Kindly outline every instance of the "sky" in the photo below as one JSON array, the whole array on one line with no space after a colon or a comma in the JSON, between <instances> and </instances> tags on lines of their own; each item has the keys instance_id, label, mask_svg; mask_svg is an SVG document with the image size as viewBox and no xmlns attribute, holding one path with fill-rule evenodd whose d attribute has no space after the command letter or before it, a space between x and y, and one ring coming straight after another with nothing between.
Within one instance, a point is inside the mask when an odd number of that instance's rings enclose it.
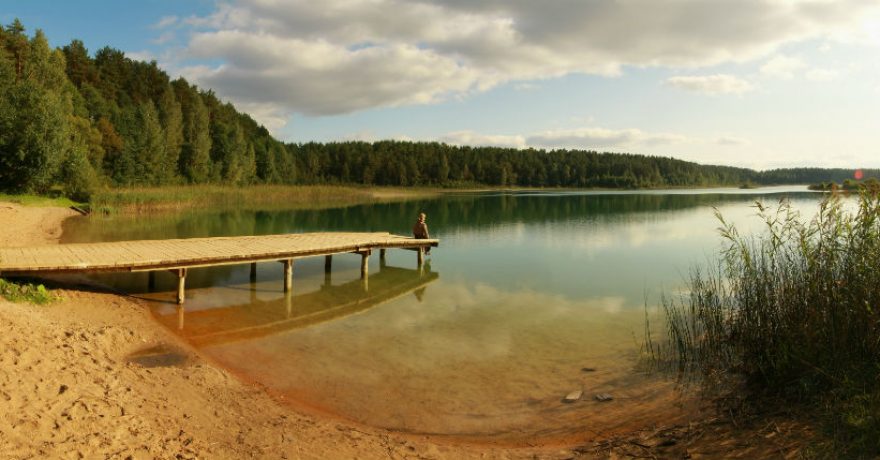
<instances>
[{"instance_id":1,"label":"sky","mask_svg":"<svg viewBox=\"0 0 880 460\"><path fill-rule=\"evenodd\" d=\"M548 149L569 148L668 156L699 162L765 169L779 167L880 167L880 1L874 0L155 0L124 1L96 0L0 0L0 22L7 24L19 17L30 33L41 28L55 47L80 38L92 53L106 45L121 50L134 59L154 60L174 78L181 76L235 104L285 142L399 139L466 145Z\"/></svg>"}]
</instances>

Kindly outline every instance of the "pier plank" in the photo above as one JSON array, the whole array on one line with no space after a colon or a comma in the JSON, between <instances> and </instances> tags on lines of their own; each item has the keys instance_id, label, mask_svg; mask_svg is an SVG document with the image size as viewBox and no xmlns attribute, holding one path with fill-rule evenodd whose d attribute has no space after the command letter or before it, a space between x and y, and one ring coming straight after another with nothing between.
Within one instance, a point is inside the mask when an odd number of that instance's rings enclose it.
<instances>
[{"instance_id":1,"label":"pier plank","mask_svg":"<svg viewBox=\"0 0 880 460\"><path fill-rule=\"evenodd\" d=\"M37 274L41 272L79 272L156 270L231 264L322 256L350 252L362 252L377 249L435 247L440 241L435 239L418 240L413 238L383 233L326 232L314 233L158 240L126 241L53 245L16 248L0 248L0 274Z\"/></svg>"}]
</instances>

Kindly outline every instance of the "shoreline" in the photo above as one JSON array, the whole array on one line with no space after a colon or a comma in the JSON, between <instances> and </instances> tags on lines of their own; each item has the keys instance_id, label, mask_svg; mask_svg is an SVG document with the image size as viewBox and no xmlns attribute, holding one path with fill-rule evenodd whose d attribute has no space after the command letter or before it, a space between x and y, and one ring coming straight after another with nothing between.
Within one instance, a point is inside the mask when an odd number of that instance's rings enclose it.
<instances>
[{"instance_id":1,"label":"shoreline","mask_svg":"<svg viewBox=\"0 0 880 460\"><path fill-rule=\"evenodd\" d=\"M93 212L108 214L158 214L190 211L200 208L213 208L217 210L262 210L271 209L296 210L321 209L378 203L383 203L436 198L442 196L494 193L522 193L535 192L558 193L634 194L662 192L684 193L690 191L704 191L712 194L717 190L730 190L739 193L749 193L762 188L802 188L807 191L807 185L764 185L753 188L744 188L733 185L719 185L700 187L624 188L598 188L543 187L509 186L505 187L477 186L448 187L418 186L407 187L393 186L331 185L255 185L240 187L212 185L189 185L142 188L110 189L96 193L92 203L85 205Z\"/></svg>"},{"instance_id":2,"label":"shoreline","mask_svg":"<svg viewBox=\"0 0 880 460\"><path fill-rule=\"evenodd\" d=\"M54 290L62 299L46 306L12 303L0 298L0 345L5 351L0 356L0 407L0 458L64 457L201 458L410 458L458 459L473 458L521 459L614 458L635 451L660 456L672 456L699 451L705 454L729 452L713 442L733 439L751 447L743 452L783 452L763 441L767 433L758 429L741 433L722 421L715 435L705 436L702 423L719 425L718 419L682 425L636 429L638 421L628 424L627 432L584 433L555 439L525 439L515 442L501 439L415 434L370 427L298 401L288 400L217 365L158 323L141 300L103 291L83 277L66 276ZM13 223L0 230L0 244L11 246L58 243L64 221L79 214L67 208L29 207L0 202L0 219ZM147 367L131 361L130 356L161 346L183 363L172 366ZM772 450L753 450L755 441Z\"/></svg>"},{"instance_id":3,"label":"shoreline","mask_svg":"<svg viewBox=\"0 0 880 460\"><path fill-rule=\"evenodd\" d=\"M244 381L209 361L154 320L147 307L136 299L89 287L86 278L47 278L61 299L46 306L10 302L0 298L0 346L5 350L0 356L0 406L0 458L62 457L183 458L380 458L412 456L416 453L432 458L562 458L557 447L522 449L439 441L429 436L411 435L354 424L344 419L280 404L263 387ZM57 243L63 221L77 213L65 208L40 208L0 202L0 217L16 223L0 231L0 241L11 246ZM183 365L147 367L131 362L129 356L161 345L183 359Z\"/></svg>"}]
</instances>

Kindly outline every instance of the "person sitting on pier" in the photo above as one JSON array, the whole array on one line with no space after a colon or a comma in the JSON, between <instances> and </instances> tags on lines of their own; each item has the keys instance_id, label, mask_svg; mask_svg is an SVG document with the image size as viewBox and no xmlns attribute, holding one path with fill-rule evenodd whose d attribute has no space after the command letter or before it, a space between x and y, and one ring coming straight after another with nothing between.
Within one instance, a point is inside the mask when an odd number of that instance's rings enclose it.
<instances>
[{"instance_id":1,"label":"person sitting on pier","mask_svg":"<svg viewBox=\"0 0 880 460\"><path fill-rule=\"evenodd\" d=\"M430 239L428 228L426 222L426 214L423 212L418 215L418 219L413 228L413 234L414 238L419 239ZM426 247L425 255L430 253L430 247Z\"/></svg>"}]
</instances>

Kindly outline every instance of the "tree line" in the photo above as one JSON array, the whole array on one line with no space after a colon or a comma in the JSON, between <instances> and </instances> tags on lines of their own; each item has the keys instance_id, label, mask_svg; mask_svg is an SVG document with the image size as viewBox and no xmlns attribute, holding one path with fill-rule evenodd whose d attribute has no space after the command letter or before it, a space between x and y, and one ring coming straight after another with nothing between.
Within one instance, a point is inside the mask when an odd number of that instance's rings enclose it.
<instances>
[{"instance_id":1,"label":"tree line","mask_svg":"<svg viewBox=\"0 0 880 460\"><path fill-rule=\"evenodd\" d=\"M29 37L19 20L0 29L0 186L4 191L43 193L57 186L68 195L82 198L95 188L103 185L126 186L208 182L243 185L256 182L293 182L295 178L293 161L284 144L276 140L250 117L218 99L213 92L202 90L181 78L173 80L153 62L148 63L127 58L121 51L106 46L91 55L78 39L61 48L51 49L42 30Z\"/></svg>"},{"instance_id":2,"label":"tree line","mask_svg":"<svg viewBox=\"0 0 880 460\"><path fill-rule=\"evenodd\" d=\"M118 50L106 46L91 55L80 40L52 50L42 30L29 36L18 19L0 29L0 191L16 193L46 193L55 188L75 199L86 199L96 188L214 183L240 185L259 183L282 184L353 184L403 186L503 186L638 188L837 182L852 177L851 169L784 169L759 172L750 169L699 164L671 158L577 150L546 150L456 146L432 142L377 141L286 144L277 140L263 127L209 90L201 89L182 78L172 79L154 62L133 61ZM865 177L880 177L879 170L864 170Z\"/></svg>"}]
</instances>

